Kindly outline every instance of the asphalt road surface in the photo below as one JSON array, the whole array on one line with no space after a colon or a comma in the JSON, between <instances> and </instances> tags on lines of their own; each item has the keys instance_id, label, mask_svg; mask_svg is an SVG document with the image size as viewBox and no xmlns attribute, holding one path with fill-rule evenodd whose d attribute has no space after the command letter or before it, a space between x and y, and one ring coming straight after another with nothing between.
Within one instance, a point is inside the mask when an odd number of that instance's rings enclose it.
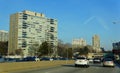
<instances>
[{"instance_id":1,"label":"asphalt road surface","mask_svg":"<svg viewBox=\"0 0 120 73\"><path fill-rule=\"evenodd\" d=\"M87 68L83 67L74 67L74 65L65 65L57 67L50 68L46 69L40 69L26 71L16 72L13 73L120 73L120 68L117 66L113 67L115 68L109 67L102 67L102 65L100 64L91 64L90 67Z\"/></svg>"}]
</instances>

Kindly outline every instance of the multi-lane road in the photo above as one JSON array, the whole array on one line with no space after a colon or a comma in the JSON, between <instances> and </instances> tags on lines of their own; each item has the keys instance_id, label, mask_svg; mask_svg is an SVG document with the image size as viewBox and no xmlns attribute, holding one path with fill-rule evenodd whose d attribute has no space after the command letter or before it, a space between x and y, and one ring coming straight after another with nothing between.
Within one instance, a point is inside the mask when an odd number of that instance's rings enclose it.
<instances>
[{"instance_id":1,"label":"multi-lane road","mask_svg":"<svg viewBox=\"0 0 120 73\"><path fill-rule=\"evenodd\" d=\"M40 69L26 71L16 72L13 73L120 73L120 69L117 64L114 68L110 67L102 67L102 65L100 64L90 64L90 67L89 68L79 67L74 67L74 65L64 65L57 67L50 68L46 69Z\"/></svg>"}]
</instances>

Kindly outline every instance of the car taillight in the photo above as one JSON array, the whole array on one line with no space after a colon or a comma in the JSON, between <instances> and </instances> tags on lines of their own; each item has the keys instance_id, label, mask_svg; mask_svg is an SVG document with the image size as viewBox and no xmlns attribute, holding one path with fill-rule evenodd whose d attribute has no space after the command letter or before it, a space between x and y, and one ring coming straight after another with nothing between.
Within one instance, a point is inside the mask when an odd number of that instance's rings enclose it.
<instances>
[{"instance_id":1,"label":"car taillight","mask_svg":"<svg viewBox=\"0 0 120 73\"><path fill-rule=\"evenodd\" d=\"M112 61L109 63L114 63Z\"/></svg>"}]
</instances>

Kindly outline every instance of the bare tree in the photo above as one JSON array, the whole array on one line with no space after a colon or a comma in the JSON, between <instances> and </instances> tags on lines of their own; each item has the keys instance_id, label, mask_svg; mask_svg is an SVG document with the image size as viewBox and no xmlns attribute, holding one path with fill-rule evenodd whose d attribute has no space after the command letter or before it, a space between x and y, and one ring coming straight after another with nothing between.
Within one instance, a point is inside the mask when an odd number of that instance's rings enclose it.
<instances>
[{"instance_id":1,"label":"bare tree","mask_svg":"<svg viewBox=\"0 0 120 73\"><path fill-rule=\"evenodd\" d=\"M30 56L38 56L39 44L38 43L34 43L36 44L32 44L29 48L29 52L28 50Z\"/></svg>"}]
</instances>

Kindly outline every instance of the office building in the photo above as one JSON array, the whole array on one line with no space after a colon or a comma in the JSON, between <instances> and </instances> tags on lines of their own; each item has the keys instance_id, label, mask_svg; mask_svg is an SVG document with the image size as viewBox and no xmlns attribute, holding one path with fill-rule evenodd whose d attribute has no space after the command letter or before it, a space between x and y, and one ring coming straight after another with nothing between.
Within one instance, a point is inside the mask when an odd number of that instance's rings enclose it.
<instances>
[{"instance_id":1,"label":"office building","mask_svg":"<svg viewBox=\"0 0 120 73\"><path fill-rule=\"evenodd\" d=\"M1 42L5 42L8 41L8 32L3 30L0 30L0 40Z\"/></svg>"},{"instance_id":2,"label":"office building","mask_svg":"<svg viewBox=\"0 0 120 73\"><path fill-rule=\"evenodd\" d=\"M54 49L54 51L58 50L54 47L56 47L58 43L58 38L57 25L57 21L56 19L48 18L44 15L45 14L30 11L26 10L25 11L16 13L11 15L10 18L10 26L9 41L9 45L8 49L9 48L8 52L9 54L13 53L14 55L15 51L15 50L19 49L23 49L22 50L24 56L28 56L30 55L29 51L31 46L32 45L36 43L41 44L43 42L47 41Z\"/></svg>"}]
</instances>

